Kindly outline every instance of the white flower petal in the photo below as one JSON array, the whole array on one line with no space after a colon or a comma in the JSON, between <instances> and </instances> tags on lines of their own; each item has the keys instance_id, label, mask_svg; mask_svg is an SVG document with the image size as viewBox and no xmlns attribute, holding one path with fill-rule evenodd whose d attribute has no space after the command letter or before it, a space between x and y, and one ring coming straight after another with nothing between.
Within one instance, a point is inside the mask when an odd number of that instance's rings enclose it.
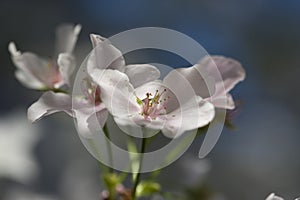
<instances>
[{"instance_id":1,"label":"white flower petal","mask_svg":"<svg viewBox=\"0 0 300 200\"><path fill-rule=\"evenodd\" d=\"M82 102L77 102L77 105L73 106L74 113L76 118L78 133L82 136L86 138L88 138L92 137L95 132L100 132L96 130L103 128L108 116L108 112L106 109L104 104L102 103L96 106L90 104L89 102L85 101L80 101Z\"/></svg>"},{"instance_id":2,"label":"white flower petal","mask_svg":"<svg viewBox=\"0 0 300 200\"><path fill-rule=\"evenodd\" d=\"M265 199L268 200L284 200L284 199L278 196L277 196L273 193L272 193Z\"/></svg>"},{"instance_id":3,"label":"white flower petal","mask_svg":"<svg viewBox=\"0 0 300 200\"><path fill-rule=\"evenodd\" d=\"M177 137L184 133L186 131L193 130L204 126L211 122L214 117L215 113L214 106L210 103L206 101L204 101L201 97L197 96L194 97L187 102L182 105L181 106L181 107L167 115L168 118L166 123L162 131L164 135L165 135L172 138Z\"/></svg>"},{"instance_id":4,"label":"white flower petal","mask_svg":"<svg viewBox=\"0 0 300 200\"><path fill-rule=\"evenodd\" d=\"M73 72L76 66L75 59L71 54L67 53L61 53L60 55L59 53L57 64L58 62L59 71L61 75L64 82L65 83L69 85L70 85L70 79L71 75Z\"/></svg>"},{"instance_id":5,"label":"white flower petal","mask_svg":"<svg viewBox=\"0 0 300 200\"><path fill-rule=\"evenodd\" d=\"M245 71L241 64L238 61L231 58L227 58L222 56L212 56L212 58L218 69L222 77L224 85L225 91L225 92L229 92L232 88L233 89L236 84L245 79ZM219 83L216 83L217 88L216 89L216 93L221 93ZM210 66L205 66L208 67Z\"/></svg>"},{"instance_id":6,"label":"white flower petal","mask_svg":"<svg viewBox=\"0 0 300 200\"><path fill-rule=\"evenodd\" d=\"M245 71L242 66L239 62L233 59L224 57L222 56L212 56L212 61L208 57L203 59L199 64L203 66L208 71L213 68L211 65L216 65L221 75L222 79L223 80L220 80L216 81L216 90L214 96L213 94L210 101L218 108L233 109L235 108L234 102L232 96L228 94L229 91L234 88L235 85L241 81L245 80ZM213 76L216 76L213 71L208 72Z\"/></svg>"},{"instance_id":7,"label":"white flower petal","mask_svg":"<svg viewBox=\"0 0 300 200\"><path fill-rule=\"evenodd\" d=\"M78 36L81 30L81 25L75 25L75 26L71 24L66 24L59 26L56 30L56 39L55 43L56 47L56 55L58 55L60 53L72 53L78 38Z\"/></svg>"},{"instance_id":8,"label":"white flower petal","mask_svg":"<svg viewBox=\"0 0 300 200\"><path fill-rule=\"evenodd\" d=\"M244 69L241 64L237 61L231 58L227 58L222 56L212 56L212 58L218 69L222 77L222 82L216 82L216 89L215 96L224 95L224 92L227 93L232 89L233 89L236 84L245 79L246 75L246 73ZM223 89L224 86L225 92Z\"/></svg>"},{"instance_id":9,"label":"white flower petal","mask_svg":"<svg viewBox=\"0 0 300 200\"><path fill-rule=\"evenodd\" d=\"M95 34L91 34L90 37L94 48L92 52L91 52L87 61L87 71L90 72L94 70L95 69L116 69L122 71L124 71L125 61L121 51L114 46L106 39L100 36Z\"/></svg>"},{"instance_id":10,"label":"white flower petal","mask_svg":"<svg viewBox=\"0 0 300 200\"><path fill-rule=\"evenodd\" d=\"M187 78L182 74L176 70L171 70L163 80L163 84L175 95L170 97L168 101L167 111L168 113L172 111L173 111L179 107L179 103L183 105L184 104L189 101L196 96L196 91L195 91L193 86Z\"/></svg>"},{"instance_id":11,"label":"white flower petal","mask_svg":"<svg viewBox=\"0 0 300 200\"><path fill-rule=\"evenodd\" d=\"M21 52L17 50L16 46L14 42L10 42L8 46L8 49L12 56L20 56L21 54Z\"/></svg>"},{"instance_id":12,"label":"white flower petal","mask_svg":"<svg viewBox=\"0 0 300 200\"><path fill-rule=\"evenodd\" d=\"M231 96L227 94L238 82L244 80L245 76L245 71L239 62L231 58L227 58L222 56L207 56L199 61L199 63L189 68L178 69L178 71L184 75L189 81L197 94L204 98L208 98L211 97L210 101L217 107L229 109L234 109L234 104L233 100ZM207 80L209 86L207 87L203 78L204 76ZM197 71L201 73L197 73Z\"/></svg>"},{"instance_id":13,"label":"white flower petal","mask_svg":"<svg viewBox=\"0 0 300 200\"><path fill-rule=\"evenodd\" d=\"M106 39L107 41L107 39L97 34L90 34L90 39L92 43L93 48L94 48L99 45L101 45Z\"/></svg>"},{"instance_id":14,"label":"white flower petal","mask_svg":"<svg viewBox=\"0 0 300 200\"><path fill-rule=\"evenodd\" d=\"M15 45L12 41L9 45L9 50L11 54L12 57L11 57L14 64L17 68L16 77L19 81L27 87L28 87L32 89L41 89L47 87L52 84L51 83L50 79L51 77L51 71L50 71L48 62L43 59L40 58L36 55L32 53L28 52L23 53L23 55L19 50L18 52ZM31 82L32 80L32 83L26 83L28 84L23 83L26 81ZM49 76L50 73L50 78Z\"/></svg>"},{"instance_id":15,"label":"white flower petal","mask_svg":"<svg viewBox=\"0 0 300 200\"><path fill-rule=\"evenodd\" d=\"M186 68L180 68L175 70L179 72L180 72L191 85L197 95L203 97L203 98L208 97L214 94L215 92L215 83L213 77L209 76L207 72L200 64L199 64L194 65L194 66Z\"/></svg>"},{"instance_id":16,"label":"white flower petal","mask_svg":"<svg viewBox=\"0 0 300 200\"><path fill-rule=\"evenodd\" d=\"M207 100L212 103L215 107L220 108L229 109L231 110L235 108L235 104L233 99L231 95L228 92L226 95L222 95L214 96L211 98L204 99Z\"/></svg>"},{"instance_id":17,"label":"white flower petal","mask_svg":"<svg viewBox=\"0 0 300 200\"><path fill-rule=\"evenodd\" d=\"M116 70L103 70L95 69L90 75L95 83L99 85L101 89L101 99L109 111L113 116L128 116L132 113L138 112L139 108L135 98L133 96L133 86L130 84L128 76L125 74Z\"/></svg>"},{"instance_id":18,"label":"white flower petal","mask_svg":"<svg viewBox=\"0 0 300 200\"><path fill-rule=\"evenodd\" d=\"M161 118L157 118L156 120L145 120L143 116L137 114L131 117L117 117L119 116L114 117L114 119L117 124L122 131L131 135L131 136L138 137L151 137L162 129L165 123L165 120Z\"/></svg>"},{"instance_id":19,"label":"white flower petal","mask_svg":"<svg viewBox=\"0 0 300 200\"><path fill-rule=\"evenodd\" d=\"M135 64L133 65L128 65L125 67L124 74L125 72L128 76L132 85L136 88L137 87L148 82L156 80L160 77L160 72L155 66L148 64Z\"/></svg>"},{"instance_id":20,"label":"white flower petal","mask_svg":"<svg viewBox=\"0 0 300 200\"><path fill-rule=\"evenodd\" d=\"M66 113L71 116L72 116L72 110L71 112L72 106L72 101L70 96L66 94L62 93L55 93L51 91L45 93L41 96L39 100L32 104L28 109L28 119L32 122L34 122L48 115L58 112L62 111Z\"/></svg>"},{"instance_id":21,"label":"white flower petal","mask_svg":"<svg viewBox=\"0 0 300 200\"><path fill-rule=\"evenodd\" d=\"M44 89L46 87L43 83L36 79L30 74L23 72L25 71L20 70L16 70L15 72L15 76L18 81L26 87L32 89Z\"/></svg>"}]
</instances>

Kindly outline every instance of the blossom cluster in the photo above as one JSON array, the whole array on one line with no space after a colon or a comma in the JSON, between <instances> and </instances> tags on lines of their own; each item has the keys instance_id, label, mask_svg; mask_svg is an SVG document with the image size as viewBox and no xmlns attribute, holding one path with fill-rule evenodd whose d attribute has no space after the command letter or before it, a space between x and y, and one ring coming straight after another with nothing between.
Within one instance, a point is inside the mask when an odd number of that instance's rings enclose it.
<instances>
[{"instance_id":1,"label":"blossom cluster","mask_svg":"<svg viewBox=\"0 0 300 200\"><path fill-rule=\"evenodd\" d=\"M103 127L110 113L116 122L125 132L128 127L142 126L152 131L161 131L164 135L172 138L177 137L187 131L192 130L208 125L215 117L216 108L234 109L235 105L232 97L229 93L235 85L245 79L245 71L239 62L233 59L222 56L206 56L193 66L171 70L163 79L159 80L160 72L154 65L146 64L127 65L120 50L111 44L107 45L107 39L94 33L90 35L93 51L88 58L86 76L82 81L82 97L72 96L71 91L72 81L71 77L76 65L73 50L81 29L80 25L73 26L68 24L59 27L56 32L57 40L57 49L53 59L44 59L33 53L29 52L21 53L12 41L9 45L9 49L13 62L17 68L15 74L16 78L25 86L29 88L44 91L43 95L28 108L28 119L33 122L51 114L62 111L76 119L78 131L83 137L88 137L92 134L89 129L92 115L96 114L98 122ZM202 75L207 75L212 80L212 84L207 85L207 79ZM116 58L113 62L107 63L107 56ZM217 80L218 72L223 80ZM187 93L187 88L191 88L192 93ZM217 70L212 70L213 66L217 66Z\"/></svg>"},{"instance_id":2,"label":"blossom cluster","mask_svg":"<svg viewBox=\"0 0 300 200\"><path fill-rule=\"evenodd\" d=\"M30 52L22 52L18 50L14 42L10 42L8 48L13 62L16 67L15 76L19 82L28 88L43 92L40 98L29 107L27 113L28 118L32 123L54 113L63 112L74 118L79 135L86 139L92 139L95 133L95 124L104 129L110 114L120 129L128 134L140 133L143 135L133 135L144 139L159 132L170 138L176 138L187 132L209 125L215 119L218 110L235 109L235 104L233 98L229 93L237 84L245 79L245 70L239 62L231 58L220 56L206 56L199 58L199 62L189 67L172 69L163 77L159 68L151 64L127 64L121 51L107 39L97 34L90 34L91 46L91 52L84 62L84 76L80 81L80 94L74 94L73 87L77 82L73 79L76 66L76 61L73 51L81 29L80 25L65 24L56 29L56 50L54 56L49 60ZM151 195L160 190L160 186L156 181L140 182L139 171L133 173L133 189L118 186L123 185L120 177L110 171L103 175L108 190L101 194L103 199L119 199L116 197L121 195L121 199L134 199L143 195ZM142 158L139 159L138 168L142 167ZM144 153L143 148L140 153Z\"/></svg>"}]
</instances>

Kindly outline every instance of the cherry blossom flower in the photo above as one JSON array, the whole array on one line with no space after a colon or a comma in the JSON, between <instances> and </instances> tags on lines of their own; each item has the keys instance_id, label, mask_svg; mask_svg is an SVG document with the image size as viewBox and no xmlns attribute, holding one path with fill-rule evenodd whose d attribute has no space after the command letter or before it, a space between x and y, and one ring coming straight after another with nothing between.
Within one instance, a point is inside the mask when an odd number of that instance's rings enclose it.
<instances>
[{"instance_id":1,"label":"cherry blossom flower","mask_svg":"<svg viewBox=\"0 0 300 200\"><path fill-rule=\"evenodd\" d=\"M125 60L121 52L117 48L110 44L108 45L101 45L107 40L101 36L94 34L89 35L94 49L90 55L88 59L87 64L88 70L101 68L107 66L108 69L115 69L123 72L127 74L136 85L140 85L146 82L157 79L160 75L160 71L151 65L145 64L126 65ZM103 127L106 121L108 116L108 112L105 105L102 101L101 89L89 76L87 73L87 77L83 80L82 85L82 92L84 93L85 99L79 100L73 97L73 109L77 123L77 128L79 133L85 137L89 137L93 135L92 134L91 129L97 129L97 124ZM117 59L107 65L107 60L114 56L117 56ZM145 79L145 75L148 77ZM95 113L96 117L93 117Z\"/></svg>"},{"instance_id":2,"label":"cherry blossom flower","mask_svg":"<svg viewBox=\"0 0 300 200\"><path fill-rule=\"evenodd\" d=\"M86 137L90 136L89 124L98 123L103 127L106 121L108 114L104 104L100 101L100 92L99 88L94 83L89 80L91 79L86 78L82 85L84 96L80 97L76 97L72 98L69 94L61 93L57 93L50 91L46 92L42 95L38 101L31 105L28 109L28 118L32 123L48 115L58 112L62 111L75 118L77 123L77 127L80 134ZM96 113L98 121L91 121L95 118L90 117Z\"/></svg>"},{"instance_id":3,"label":"cherry blossom flower","mask_svg":"<svg viewBox=\"0 0 300 200\"><path fill-rule=\"evenodd\" d=\"M143 127L147 130L153 130L155 131L162 130L163 134L169 137L177 137L186 131L193 130L206 125L213 119L215 113L213 105L207 101L203 101L201 97L196 95L192 90L189 90L189 83L185 81L184 77L174 70L161 81L160 80L145 83L135 88L131 83L129 78L126 74L116 70L106 69L108 70L96 70L91 73L91 77L100 87L102 95L101 97L104 103L118 125L125 130L128 130L133 127Z\"/></svg>"},{"instance_id":4,"label":"cherry blossom flower","mask_svg":"<svg viewBox=\"0 0 300 200\"><path fill-rule=\"evenodd\" d=\"M83 136L88 137L92 135L90 129L95 127L92 125L99 124L103 127L107 119L108 113L101 99L101 91L99 86L95 84L88 74L82 81L81 85L82 97L72 97L68 94L60 93L49 91L43 94L41 98L31 106L28 108L28 119L33 122L51 114L62 111L75 118L76 119L78 132ZM91 34L91 41L93 46L95 54L91 54L87 62L89 69L101 67L106 65L106 60L111 57L117 55L118 59L106 66L110 69L117 69L127 73L135 82L136 85L140 84L146 81L157 79L160 75L159 71L152 65L126 65L121 53L117 48L112 45L102 47L101 45L105 39L99 35ZM150 75L148 79L141 79L141 74ZM96 118L92 117L96 113Z\"/></svg>"},{"instance_id":5,"label":"cherry blossom flower","mask_svg":"<svg viewBox=\"0 0 300 200\"><path fill-rule=\"evenodd\" d=\"M196 64L191 67L187 68L183 68L175 69L179 72L189 81L191 85L194 89L196 94L200 96L206 100L212 102L215 107L229 109L234 109L235 105L232 97L229 93L230 90L233 89L236 84L245 79L245 71L239 62L231 58L227 58L222 56L207 56L202 59ZM220 73L222 79L218 79L217 73ZM216 66L217 68L213 67Z\"/></svg>"},{"instance_id":6,"label":"cherry blossom flower","mask_svg":"<svg viewBox=\"0 0 300 200\"><path fill-rule=\"evenodd\" d=\"M69 79L71 75L75 68L75 59L72 53L79 33L81 29L80 25L72 26L74 25L63 25L57 28L56 35L56 54L54 59L45 59L40 57L33 53L29 52L23 53L17 50L16 46L14 42L10 42L8 47L13 62L17 68L15 75L18 80L25 86L31 89L44 90L55 90L60 88L65 85L69 85L70 81Z\"/></svg>"},{"instance_id":7,"label":"cherry blossom flower","mask_svg":"<svg viewBox=\"0 0 300 200\"><path fill-rule=\"evenodd\" d=\"M28 119L33 122L34 122L46 116L54 113L63 111L72 117L76 118L77 127L79 132L82 136L89 137L90 135L90 131L89 125L91 124L100 123L101 127L103 127L107 119L108 114L104 104L101 102L100 95L100 89L87 77L82 83L82 91L85 96L79 97L72 97L68 94L62 93L56 93L52 91L45 92L38 101L31 105L28 109ZM97 121L94 121L93 114L97 114Z\"/></svg>"},{"instance_id":8,"label":"cherry blossom flower","mask_svg":"<svg viewBox=\"0 0 300 200\"><path fill-rule=\"evenodd\" d=\"M123 56L121 51L111 44L110 44L109 40L99 35L91 34L90 36L93 44L94 49L89 56L87 63L87 69L88 73L89 73L96 69L114 69L124 73L129 77L131 84L135 87L139 86L143 84L151 81L156 80L160 77L160 72L155 66L148 64L134 64L126 65L125 60Z\"/></svg>"}]
</instances>

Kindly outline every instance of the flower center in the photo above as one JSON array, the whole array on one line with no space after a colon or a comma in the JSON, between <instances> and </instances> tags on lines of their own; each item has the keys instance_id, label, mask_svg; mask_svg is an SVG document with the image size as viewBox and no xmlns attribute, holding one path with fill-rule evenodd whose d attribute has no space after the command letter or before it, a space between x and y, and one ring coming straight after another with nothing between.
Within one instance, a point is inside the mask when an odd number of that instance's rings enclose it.
<instances>
[{"instance_id":1,"label":"flower center","mask_svg":"<svg viewBox=\"0 0 300 200\"><path fill-rule=\"evenodd\" d=\"M168 90L165 89L160 93L157 89L156 92L153 96L151 93L146 93L146 98L142 99L141 99L137 97L136 98L137 103L141 106L141 110L140 114L146 119L150 119L155 120L158 116L166 113L166 108L167 100L169 99L169 95L167 98L162 99L162 95Z\"/></svg>"},{"instance_id":2,"label":"flower center","mask_svg":"<svg viewBox=\"0 0 300 200\"><path fill-rule=\"evenodd\" d=\"M50 78L52 79L50 80L52 85L55 87L56 82L57 83L61 83L59 82L63 81L62 75L61 74L58 69L57 63L52 60L51 59L48 63L48 67L49 73L47 74L51 74Z\"/></svg>"},{"instance_id":3,"label":"flower center","mask_svg":"<svg viewBox=\"0 0 300 200\"><path fill-rule=\"evenodd\" d=\"M99 105L102 101L101 102L100 91L100 87L87 78L83 80L82 89L83 93L85 94L85 98L91 103L95 103L95 105Z\"/></svg>"}]
</instances>

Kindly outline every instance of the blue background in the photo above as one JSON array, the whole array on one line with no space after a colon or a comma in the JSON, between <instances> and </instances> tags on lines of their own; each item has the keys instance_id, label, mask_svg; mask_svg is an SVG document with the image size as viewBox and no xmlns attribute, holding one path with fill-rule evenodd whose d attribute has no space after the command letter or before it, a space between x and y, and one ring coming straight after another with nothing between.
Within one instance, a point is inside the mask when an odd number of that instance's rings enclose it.
<instances>
[{"instance_id":1,"label":"blue background","mask_svg":"<svg viewBox=\"0 0 300 200\"><path fill-rule=\"evenodd\" d=\"M39 97L40 93L28 90L20 85L14 78L14 68L7 50L8 41L15 41L21 50L32 51L44 56L50 56L54 50L54 31L56 26L64 22L80 23L83 27L75 53L79 64L90 49L88 33L98 33L107 37L128 29L150 26L170 28L188 35L200 43L212 55L223 55L235 58L242 63L247 73L247 79L237 86L231 94L242 102L239 108L239 113L233 120L237 130L225 129L218 144L208 158L212 167L206 178L207 184L216 192L221 194L227 199L263 199L271 192L276 192L290 200L300 194L300 148L299 144L300 94L300 38L300 1L262 0L243 1L237 0L222 1L218 0L189 1L173 0L157 1L159 0L145 1L138 0L124 1L77 0L51 1L15 0L5 1L1 0L0 5L0 88L2 92L0 100L0 114L4 116L18 108L25 112L27 107ZM93 168L95 162L80 143L74 129L66 133L55 131L45 131L43 138L36 148L35 153L43 171L37 181L28 186L23 186L0 179L2 186L0 193L4 194L13 187L54 195L66 199L62 192L59 184L68 163L77 159L79 154L93 170L94 175L100 172ZM64 126L51 116L48 122L40 122L50 126ZM190 151L196 155L199 144L195 144ZM168 62L176 66L176 62L169 60ZM74 156L74 148L78 153ZM186 178L182 176L178 181Z\"/></svg>"}]
</instances>

